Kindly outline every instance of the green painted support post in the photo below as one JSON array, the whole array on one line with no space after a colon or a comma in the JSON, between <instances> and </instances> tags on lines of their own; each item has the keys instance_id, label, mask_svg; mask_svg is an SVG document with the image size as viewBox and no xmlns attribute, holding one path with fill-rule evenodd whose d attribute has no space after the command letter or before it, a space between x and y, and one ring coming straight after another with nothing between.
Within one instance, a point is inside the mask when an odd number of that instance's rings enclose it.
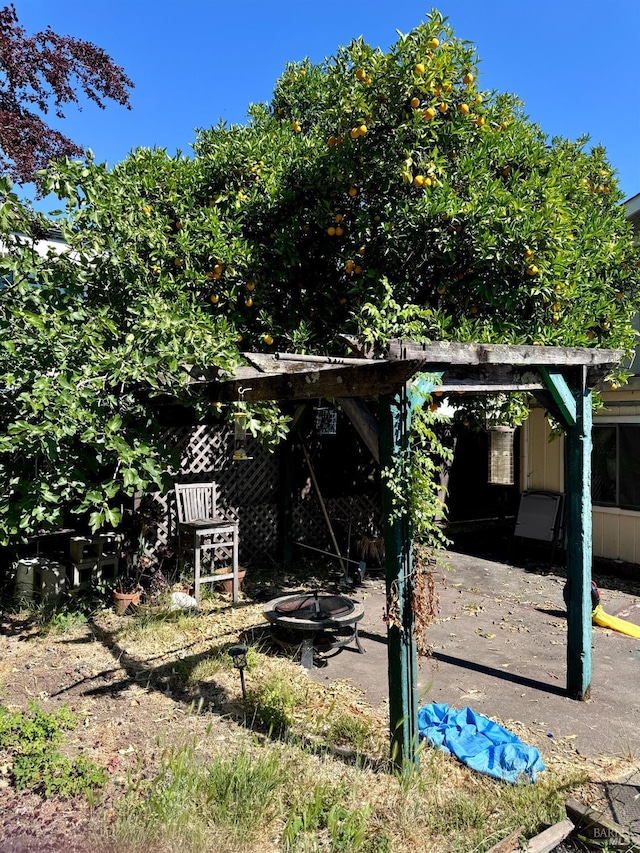
<instances>
[{"instance_id":1,"label":"green painted support post","mask_svg":"<svg viewBox=\"0 0 640 853\"><path fill-rule=\"evenodd\" d=\"M418 675L417 653L414 634L413 593L413 547L411 521L407 511L394 517L395 495L383 476L382 497L385 526L384 534L387 602L393 602L394 624L388 624L388 666L390 717L391 757L396 767L401 769L409 764L418 765L417 687ZM393 470L402 477L406 474L410 463L410 441L412 407L422 404L424 397L433 387L433 382L426 379L418 379L397 393L380 397L379 411L380 433L380 457L382 471Z\"/></svg>"},{"instance_id":2,"label":"green painted support post","mask_svg":"<svg viewBox=\"0 0 640 853\"><path fill-rule=\"evenodd\" d=\"M586 383L586 367L582 371L582 379L579 388L570 389L562 374L540 368L540 374L557 404L566 429L565 484L566 497L565 518L567 537L567 692L572 699L585 700L589 698L591 686L592 608L591 601L592 528L591 475L592 427L592 394Z\"/></svg>"},{"instance_id":3,"label":"green painted support post","mask_svg":"<svg viewBox=\"0 0 640 853\"><path fill-rule=\"evenodd\" d=\"M572 699L585 700L590 697L591 681L592 612L591 593L592 541L591 461L592 441L592 395L583 378L583 386L575 393L576 405L576 424L568 427L566 434L566 502L568 607L567 622L568 629L567 648L567 692Z\"/></svg>"}]
</instances>

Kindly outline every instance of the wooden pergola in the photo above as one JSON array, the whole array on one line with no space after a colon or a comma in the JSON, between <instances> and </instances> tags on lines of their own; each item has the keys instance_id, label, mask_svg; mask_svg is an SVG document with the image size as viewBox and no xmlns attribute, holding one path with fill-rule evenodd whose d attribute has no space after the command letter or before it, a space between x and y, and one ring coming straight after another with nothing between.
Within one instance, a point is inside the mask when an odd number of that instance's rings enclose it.
<instances>
[{"instance_id":1,"label":"wooden pergola","mask_svg":"<svg viewBox=\"0 0 640 853\"><path fill-rule=\"evenodd\" d=\"M424 395L435 387L444 394L487 394L524 391L538 399L563 427L566 437L566 507L568 598L567 695L580 701L589 698L591 682L591 577L592 547L590 471L592 415L592 389L623 359L623 351L613 350L443 342L424 344L400 339L391 341L383 357L341 357L285 354L244 354L248 365L238 368L232 376L200 376L212 401L302 401L319 398L338 399L357 431L383 467L391 467L397 459L409 459L412 411L424 403ZM410 519L405 515L389 523L391 495L383 482L387 596L398 593L399 623L388 627L388 664L391 746L395 764L417 763L417 685L418 671L412 603L413 546ZM379 397L377 423L362 400Z\"/></svg>"}]
</instances>

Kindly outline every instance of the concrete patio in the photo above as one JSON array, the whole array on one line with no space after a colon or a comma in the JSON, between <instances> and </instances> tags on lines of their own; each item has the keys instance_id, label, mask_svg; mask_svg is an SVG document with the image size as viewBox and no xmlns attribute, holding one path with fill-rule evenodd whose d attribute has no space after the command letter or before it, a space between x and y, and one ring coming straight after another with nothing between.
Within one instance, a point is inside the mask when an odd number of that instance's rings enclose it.
<instances>
[{"instance_id":1,"label":"concrete patio","mask_svg":"<svg viewBox=\"0 0 640 853\"><path fill-rule=\"evenodd\" d=\"M566 613L562 593L565 580L560 571L542 567L534 570L452 551L443 555L435 584L440 603L439 615L427 632L433 656L421 662L419 685L420 704L427 702L448 703L452 708L468 707L502 722L517 721L551 739L570 739L578 752L584 755L640 755L640 689L640 640L596 626L593 631L591 699L582 703L566 697ZM365 655L350 646L311 671L311 677L320 682L347 678L364 692L370 704L379 705L388 697L386 628L383 617L385 599L383 577L370 576L353 594L366 611L358 629ZM640 595L629 591L630 585L615 579L598 579L604 611L640 625Z\"/></svg>"}]
</instances>

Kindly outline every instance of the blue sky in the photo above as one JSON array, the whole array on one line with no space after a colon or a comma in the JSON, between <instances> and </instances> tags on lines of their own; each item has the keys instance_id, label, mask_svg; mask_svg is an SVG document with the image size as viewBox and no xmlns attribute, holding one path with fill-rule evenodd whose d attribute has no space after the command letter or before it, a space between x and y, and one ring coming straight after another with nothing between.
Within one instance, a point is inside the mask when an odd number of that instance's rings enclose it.
<instances>
[{"instance_id":1,"label":"blue sky","mask_svg":"<svg viewBox=\"0 0 640 853\"><path fill-rule=\"evenodd\" d=\"M30 33L49 24L57 32L87 39L104 48L135 82L131 112L110 103L104 112L89 104L81 113L71 106L59 128L80 144L92 148L97 159L113 165L138 145L190 153L195 128L226 122L244 122L249 103L269 100L275 82L288 61L321 60L352 39L362 35L367 42L386 51L396 39L396 29L405 33L420 23L434 6L449 19L457 37L474 42L480 59L479 87L515 93L524 101L526 113L548 134L574 139L588 133L592 143L604 145L626 197L640 193L640 87L637 60L640 50L640 0L442 0L424 5L411 0L370 0L358 3L279 0L88 0L13 0L21 22Z\"/></svg>"}]
</instances>

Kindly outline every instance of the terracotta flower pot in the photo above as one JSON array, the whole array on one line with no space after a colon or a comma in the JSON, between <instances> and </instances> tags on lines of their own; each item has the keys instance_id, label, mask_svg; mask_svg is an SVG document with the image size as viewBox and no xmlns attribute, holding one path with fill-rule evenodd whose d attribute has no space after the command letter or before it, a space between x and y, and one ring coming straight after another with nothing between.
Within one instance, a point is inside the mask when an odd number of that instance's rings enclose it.
<instances>
[{"instance_id":1,"label":"terracotta flower pot","mask_svg":"<svg viewBox=\"0 0 640 853\"><path fill-rule=\"evenodd\" d=\"M231 595L233 591L232 580L228 579L229 580L220 581L219 585L225 594ZM244 580L246 573L245 569L240 568L238 572L238 588L241 589L243 580ZM226 569L216 569L213 574L226 574L230 571Z\"/></svg>"},{"instance_id":2,"label":"terracotta flower pot","mask_svg":"<svg viewBox=\"0 0 640 853\"><path fill-rule=\"evenodd\" d=\"M138 592L125 593L114 590L113 594L115 611L119 615L124 615L131 606L136 607L140 605L140 593Z\"/></svg>"}]
</instances>

